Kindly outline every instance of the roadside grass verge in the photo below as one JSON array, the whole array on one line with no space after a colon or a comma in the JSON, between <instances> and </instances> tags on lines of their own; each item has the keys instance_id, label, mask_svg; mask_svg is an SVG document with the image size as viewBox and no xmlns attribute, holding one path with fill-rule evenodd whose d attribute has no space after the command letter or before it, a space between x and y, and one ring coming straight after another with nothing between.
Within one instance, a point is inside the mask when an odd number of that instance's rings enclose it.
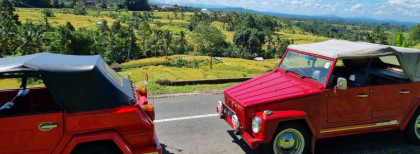
<instances>
[{"instance_id":1,"label":"roadside grass verge","mask_svg":"<svg viewBox=\"0 0 420 154\"><path fill-rule=\"evenodd\" d=\"M150 93L156 94L179 93L203 91L212 91L225 89L238 83L216 84L186 85L184 86L162 86L157 84L156 81L161 80L169 80L173 81L190 80L217 79L229 78L252 77L258 76L272 70L277 66L279 59L270 59L262 61L258 61L233 58L223 58L222 62L213 61L213 69L209 69L209 56L174 55L173 57L182 57L188 60L195 59L204 59L205 61L201 63L198 68L176 67L160 65L156 66L153 65L133 68L125 69L119 73L130 80L135 83L137 87L145 87L144 83L145 75L148 74L149 78L149 83L148 88ZM144 64L149 64L153 62L160 62L166 59L163 57L151 59L152 58L138 60L135 62L122 64L126 66Z\"/></svg>"},{"instance_id":2,"label":"roadside grass verge","mask_svg":"<svg viewBox=\"0 0 420 154\"><path fill-rule=\"evenodd\" d=\"M150 82L147 88L149 96L153 97L153 95L169 94L178 93L206 93L223 92L224 89L231 87L239 83L214 84L203 84L195 85L175 86L162 86L156 83L152 82L151 84ZM139 87L144 87L144 84L141 84L137 83L136 86Z\"/></svg>"}]
</instances>

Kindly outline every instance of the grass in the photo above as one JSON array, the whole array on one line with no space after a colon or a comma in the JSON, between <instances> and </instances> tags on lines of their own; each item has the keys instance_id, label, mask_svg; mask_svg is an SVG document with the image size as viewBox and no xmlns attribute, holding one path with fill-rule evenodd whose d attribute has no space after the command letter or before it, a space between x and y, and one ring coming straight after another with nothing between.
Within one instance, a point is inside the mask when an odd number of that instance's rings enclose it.
<instances>
[{"instance_id":1,"label":"grass","mask_svg":"<svg viewBox=\"0 0 420 154\"><path fill-rule=\"evenodd\" d=\"M195 85L175 86L161 86L155 83L150 83L148 86L148 93L153 95L154 94L162 94L181 93L203 93L216 92L220 92L224 89L231 87L239 83L214 84L207 84ZM137 87L143 87L143 85L141 84L136 84Z\"/></svg>"},{"instance_id":2,"label":"grass","mask_svg":"<svg viewBox=\"0 0 420 154\"><path fill-rule=\"evenodd\" d=\"M147 65L151 64L162 63L166 62L166 57L151 57L153 58L149 58L143 59L135 60L121 64L124 66L128 66L143 65ZM182 58L188 61L194 60L198 60L209 59L209 57L205 56L200 56L182 55L171 55L173 56L168 56L168 59Z\"/></svg>"},{"instance_id":3,"label":"grass","mask_svg":"<svg viewBox=\"0 0 420 154\"><path fill-rule=\"evenodd\" d=\"M281 38L288 38L290 40L294 40L294 43L297 44L305 44L309 43L320 42L325 41L331 39L329 38L324 37L320 36L316 36L311 34L295 34L283 32L277 32L279 33Z\"/></svg>"},{"instance_id":4,"label":"grass","mask_svg":"<svg viewBox=\"0 0 420 154\"><path fill-rule=\"evenodd\" d=\"M88 10L88 15L84 16L80 15L73 15L73 9L51 9L56 17L48 17L48 19L49 23L53 26L60 26L65 25L67 21L70 21L75 28L79 28L83 27L90 28L95 28L96 26L96 22L98 21L107 20L108 24L110 27L115 20L111 18L105 16L105 12L106 13L111 11L105 11L101 12L101 15L97 17L93 17L96 13L96 11L92 10ZM42 9L36 8L17 8L16 12L19 16L19 20L26 22L26 20L31 20L35 22L43 22L42 15L41 13Z\"/></svg>"},{"instance_id":5,"label":"grass","mask_svg":"<svg viewBox=\"0 0 420 154\"><path fill-rule=\"evenodd\" d=\"M201 91L213 91L217 89L223 89L235 85L235 83L208 85L198 85L176 86L161 86L155 83L158 80L173 80L171 81L190 80L215 79L227 78L250 77L254 77L260 75L269 71L276 67L280 59L270 59L260 62L251 60L247 60L235 58L223 58L222 62L214 61L213 69L209 69L209 57L205 56L174 55L170 58L178 57L182 57L187 60L196 59L205 59L206 61L200 64L199 68L171 67L159 65L157 66L150 65L136 68L126 69L119 73L134 82L137 87L145 87L144 80L146 73L149 75L149 92L154 94L177 93ZM151 58L138 60L122 64L124 66L148 64L155 62L165 61L164 57L159 58Z\"/></svg>"},{"instance_id":6,"label":"grass","mask_svg":"<svg viewBox=\"0 0 420 154\"><path fill-rule=\"evenodd\" d=\"M0 89L11 89L18 88L20 86L20 82L16 79L0 79Z\"/></svg>"},{"instance_id":7,"label":"grass","mask_svg":"<svg viewBox=\"0 0 420 154\"><path fill-rule=\"evenodd\" d=\"M412 47L415 48L420 49L420 43L414 46Z\"/></svg>"}]
</instances>

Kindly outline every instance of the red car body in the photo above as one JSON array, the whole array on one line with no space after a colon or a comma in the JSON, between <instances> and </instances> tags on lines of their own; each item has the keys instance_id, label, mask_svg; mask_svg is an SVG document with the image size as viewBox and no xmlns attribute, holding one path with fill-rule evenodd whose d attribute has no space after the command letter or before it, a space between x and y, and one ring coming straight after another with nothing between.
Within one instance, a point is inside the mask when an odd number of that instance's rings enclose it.
<instances>
[{"instance_id":1,"label":"red car body","mask_svg":"<svg viewBox=\"0 0 420 154\"><path fill-rule=\"evenodd\" d=\"M402 70L407 74L404 62L400 66L382 63L374 63L373 61L382 56L395 55L386 53L354 58L355 55L360 54L353 51L354 55L341 57L327 56L331 53L314 53L334 46L338 49L348 46L356 47L360 43L334 40L325 42L306 45L299 45L289 46L277 69L224 90L225 100L218 102L217 111L221 116L243 139L253 150L263 144L269 152L280 153L302 153L314 151L316 141L319 139L390 130L406 130L415 143L419 143L420 139L420 88L420 83L407 78L400 79ZM306 71L294 71L282 66L282 62L294 57L287 54L305 55L308 65L317 61L310 61L308 57L312 57L326 61L321 67L329 68L321 82L313 79L314 75L308 77L304 75ZM350 65L362 59L371 59L369 66L370 76L375 76L372 82L361 85L351 85L345 89L341 90L336 86L337 76L345 78L353 78L356 73L344 69L356 70L356 64ZM375 49L380 45L370 44L366 47L362 43L363 50ZM400 49L379 46L383 49L398 53ZM398 70L397 74L384 74L388 70ZM393 75L390 80L379 79L387 75ZM317 67L313 67L307 72L316 72ZM295 130L287 134L288 127ZM341 61L346 62L345 67L340 65ZM412 52L419 55L419 49ZM383 71L379 74L373 75L376 71ZM305 146L295 145L299 142ZM397 58L405 58L397 54ZM320 46L320 49L312 49ZM288 64L294 64L290 60ZM300 142L298 138L305 140Z\"/></svg>"},{"instance_id":2,"label":"red car body","mask_svg":"<svg viewBox=\"0 0 420 154\"><path fill-rule=\"evenodd\" d=\"M77 97L83 97L91 95L95 97L95 92L85 94L77 93L90 88L89 85L81 86L77 89L73 89L69 86L61 89L61 85L54 85L55 81L48 77L53 75L42 72L46 67L41 66L35 70L41 73L39 77L43 79L46 87L26 88L26 85L18 89L9 89L0 91L0 104L2 107L0 111L0 153L38 153L42 154L49 153L90 153L96 150L108 150L108 152L123 153L150 153L161 154L161 147L155 132L153 120L154 116L153 107L148 104L146 91L142 88L138 89L128 81L122 77L120 78L125 81L124 85L128 90L129 98L134 98L128 103L122 102L121 104L111 105L106 101L100 102L99 106L94 106L88 102L95 102L95 98L85 98L91 101L85 102L78 106L69 107L70 105L60 97L64 94L72 94L70 98L78 99ZM28 70L28 64L24 64L13 71L7 70L3 73L4 77L22 77L22 81L26 84L26 76L31 75L33 76L34 70ZM19 103L25 103L26 110L21 112L4 112L3 107L9 102L14 102L16 107ZM36 56L50 56L57 59L68 58L77 60L81 59L88 60L83 57L72 57L65 55L58 55L46 53L30 57L26 56L35 61ZM86 70L87 74L92 75L95 80L107 79L107 75L102 79L102 75L94 76L91 70L97 66L91 67L92 69ZM65 69L73 65L65 64L57 64L44 65L49 69L52 67L62 67ZM29 91L25 96L25 101L18 102L16 99L23 91ZM110 94L123 99L116 89L106 89L114 92ZM70 75L75 72L80 73L79 67L84 67L78 63L75 71L67 70ZM72 83L68 85L79 85L78 79L74 78L71 80L65 80ZM0 60L0 67L5 68L3 61L8 58L4 58ZM108 84L108 80L104 80L102 84L104 86ZM92 57L101 62L100 56ZM88 104L87 109L85 105L81 108L78 107ZM101 94L102 98L108 96ZM28 58L22 58L26 62ZM72 89L69 92L66 88ZM20 61L19 57L15 61ZM65 90L63 94L59 92ZM57 71L61 73L63 70ZM100 91L103 89L96 89Z\"/></svg>"}]
</instances>

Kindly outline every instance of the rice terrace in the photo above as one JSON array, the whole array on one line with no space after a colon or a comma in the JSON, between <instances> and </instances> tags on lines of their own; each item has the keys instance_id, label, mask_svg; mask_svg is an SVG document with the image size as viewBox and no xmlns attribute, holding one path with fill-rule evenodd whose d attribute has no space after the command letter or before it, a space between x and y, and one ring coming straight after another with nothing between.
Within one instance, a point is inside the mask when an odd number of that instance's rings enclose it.
<instances>
[{"instance_id":1,"label":"rice terrace","mask_svg":"<svg viewBox=\"0 0 420 154\"><path fill-rule=\"evenodd\" d=\"M4 124L0 131L0 153L83 153L312 153L420 153L420 93L418 88L420 80L420 2L403 0L354 1L300 0L287 1L251 0L232 1L172 0L0 0L0 121ZM24 134L33 136L25 139ZM52 139L48 143L44 138Z\"/></svg>"}]
</instances>

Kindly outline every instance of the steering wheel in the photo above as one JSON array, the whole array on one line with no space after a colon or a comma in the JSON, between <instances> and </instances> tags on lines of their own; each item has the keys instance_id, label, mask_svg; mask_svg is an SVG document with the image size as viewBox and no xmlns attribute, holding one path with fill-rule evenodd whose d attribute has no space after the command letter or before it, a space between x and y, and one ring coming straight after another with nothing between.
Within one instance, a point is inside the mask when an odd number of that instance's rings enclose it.
<instances>
[{"instance_id":1,"label":"steering wheel","mask_svg":"<svg viewBox=\"0 0 420 154\"><path fill-rule=\"evenodd\" d=\"M300 74L302 76L307 76L305 72L306 71L301 70L303 69L298 68L296 70L295 68L296 73Z\"/></svg>"}]
</instances>

